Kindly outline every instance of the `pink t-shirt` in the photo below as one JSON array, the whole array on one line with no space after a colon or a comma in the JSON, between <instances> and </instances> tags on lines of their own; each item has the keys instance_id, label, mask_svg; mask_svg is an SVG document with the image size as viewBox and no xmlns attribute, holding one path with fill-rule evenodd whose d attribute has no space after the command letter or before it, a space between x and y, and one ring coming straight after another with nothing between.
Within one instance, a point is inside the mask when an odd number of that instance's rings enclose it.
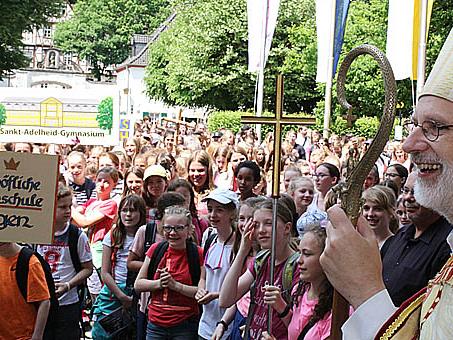
<instances>
[{"instance_id":1,"label":"pink t-shirt","mask_svg":"<svg viewBox=\"0 0 453 340\"><path fill-rule=\"evenodd\" d=\"M91 226L91 234L90 241L92 244L103 240L104 236L108 233L112 226L117 215L118 208L116 203L113 199L102 200L98 200L94 198L90 198L83 206L85 207L84 214L86 214L92 211L98 211L102 213L105 217L98 222Z\"/></svg>"},{"instance_id":2,"label":"pink t-shirt","mask_svg":"<svg viewBox=\"0 0 453 340\"><path fill-rule=\"evenodd\" d=\"M293 315L290 323L288 326L288 340L297 340L303 329L310 319L313 314L315 307L319 300L308 300L308 288L299 300L299 303L293 307ZM330 336L331 316L331 312L329 312L323 319L319 321L309 330L303 340L323 340ZM295 286L293 293L297 288Z\"/></svg>"},{"instance_id":3,"label":"pink t-shirt","mask_svg":"<svg viewBox=\"0 0 453 340\"><path fill-rule=\"evenodd\" d=\"M192 218L192 224L194 225L194 229L197 239L198 246L199 245L201 245L201 243L204 231L208 228L209 224L207 220L203 218Z\"/></svg>"},{"instance_id":4,"label":"pink t-shirt","mask_svg":"<svg viewBox=\"0 0 453 340\"><path fill-rule=\"evenodd\" d=\"M247 317L250 304L250 292L248 291L242 298L237 301L236 305L238 310L241 314L242 316ZM252 267L255 259L255 258L251 256L250 256L248 258L247 256L245 267L247 268L251 265Z\"/></svg>"}]
</instances>

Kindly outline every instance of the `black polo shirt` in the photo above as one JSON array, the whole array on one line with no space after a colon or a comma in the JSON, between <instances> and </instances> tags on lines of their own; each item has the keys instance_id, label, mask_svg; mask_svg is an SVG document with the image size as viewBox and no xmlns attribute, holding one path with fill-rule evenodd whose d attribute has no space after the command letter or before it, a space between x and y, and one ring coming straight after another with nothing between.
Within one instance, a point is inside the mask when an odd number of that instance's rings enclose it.
<instances>
[{"instance_id":1,"label":"black polo shirt","mask_svg":"<svg viewBox=\"0 0 453 340\"><path fill-rule=\"evenodd\" d=\"M401 228L398 233L386 242L381 250L381 254L383 263L383 276L386 287L395 305L399 306L407 299L427 285L428 281L433 278L436 274L443 266L450 256L451 250L446 240L453 227L442 216L419 237L414 240L415 230L415 226L411 225Z\"/></svg>"}]
</instances>

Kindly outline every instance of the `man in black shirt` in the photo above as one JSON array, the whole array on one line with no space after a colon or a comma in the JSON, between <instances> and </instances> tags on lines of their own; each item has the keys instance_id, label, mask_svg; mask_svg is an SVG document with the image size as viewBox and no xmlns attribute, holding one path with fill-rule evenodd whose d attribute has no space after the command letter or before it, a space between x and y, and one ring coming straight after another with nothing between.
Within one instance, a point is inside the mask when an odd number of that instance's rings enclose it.
<instances>
[{"instance_id":1,"label":"man in black shirt","mask_svg":"<svg viewBox=\"0 0 453 340\"><path fill-rule=\"evenodd\" d=\"M416 174L410 173L403 189L403 197L409 219L413 221L411 225L401 228L395 236L387 242L381 250L383 265L383 276L386 287L395 305L398 306L426 285L443 266L450 256L450 248L446 239L452 229L452 225L448 223L446 219L432 210L421 206L416 201L413 192Z\"/></svg>"}]
</instances>

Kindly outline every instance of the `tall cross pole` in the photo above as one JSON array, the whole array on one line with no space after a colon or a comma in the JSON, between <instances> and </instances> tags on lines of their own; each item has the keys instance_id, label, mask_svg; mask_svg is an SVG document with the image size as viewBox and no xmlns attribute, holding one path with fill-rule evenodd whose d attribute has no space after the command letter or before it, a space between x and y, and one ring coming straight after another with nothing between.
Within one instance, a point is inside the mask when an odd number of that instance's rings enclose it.
<instances>
[{"instance_id":1,"label":"tall cross pole","mask_svg":"<svg viewBox=\"0 0 453 340\"><path fill-rule=\"evenodd\" d=\"M269 284L273 286L274 282L275 263L276 247L277 212L278 199L280 196L280 179L281 157L281 145L282 125L315 125L315 118L303 117L305 118L293 118L283 117L283 102L284 86L283 77L280 73L277 78L276 114L275 117L244 117L240 120L244 124L270 124L274 126L273 173L272 179L273 179L272 191L273 207L272 232L271 252L270 273ZM268 312L267 329L269 333L271 333L272 323L272 309L269 305Z\"/></svg>"}]
</instances>

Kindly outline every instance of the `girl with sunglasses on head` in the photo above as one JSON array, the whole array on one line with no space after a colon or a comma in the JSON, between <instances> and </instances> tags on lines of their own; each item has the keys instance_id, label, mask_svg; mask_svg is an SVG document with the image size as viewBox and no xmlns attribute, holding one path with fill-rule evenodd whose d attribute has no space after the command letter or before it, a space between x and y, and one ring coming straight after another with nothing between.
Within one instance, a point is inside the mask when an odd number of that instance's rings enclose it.
<instances>
[{"instance_id":1,"label":"girl with sunglasses on head","mask_svg":"<svg viewBox=\"0 0 453 340\"><path fill-rule=\"evenodd\" d=\"M204 263L196 297L198 303L203 305L203 312L201 318L198 332L200 339L210 339L218 327L225 327L222 338L227 339L231 331L227 326L231 321L234 315L232 314L225 318L226 308L220 308L218 298L220 289L225 276L230 268L233 257L233 246L236 234L235 228L238 200L236 194L229 190L219 189L215 189L204 199L207 203L208 211L208 218L211 225L216 229L216 233L208 236L204 246L206 250Z\"/></svg>"},{"instance_id":2,"label":"girl with sunglasses on head","mask_svg":"<svg viewBox=\"0 0 453 340\"><path fill-rule=\"evenodd\" d=\"M151 302L148 306L148 322L146 339L180 339L197 340L199 309L195 296L203 259L203 250L192 242L190 236L192 231L191 216L190 212L185 208L177 206L171 206L164 211L161 227L165 241L153 244L147 252L144 263L140 270L134 287L137 292L151 292Z\"/></svg>"},{"instance_id":3,"label":"girl with sunglasses on head","mask_svg":"<svg viewBox=\"0 0 453 340\"><path fill-rule=\"evenodd\" d=\"M166 193L163 193L158 200L154 219L150 222L140 227L137 232L133 243L130 249L127 261L127 265L130 272L134 273L138 273L143 265L146 253L152 244L157 242L158 243L164 240L164 236L161 227L165 209L174 206L184 206L185 199L181 194L174 192L170 192ZM137 315L137 340L144 340L146 337L146 325L147 327L146 313L149 297L149 292L144 292L139 295Z\"/></svg>"},{"instance_id":4,"label":"girl with sunglasses on head","mask_svg":"<svg viewBox=\"0 0 453 340\"><path fill-rule=\"evenodd\" d=\"M127 289L126 285L127 273L127 260L128 254L138 228L146 222L146 216L145 203L141 197L137 195L130 195L122 199L120 203L117 224L104 238L102 243L103 245L101 275L104 285L97 298L93 306L93 313L95 322L92 331L93 339L110 339L110 336L107 334L99 323L102 319L104 315L108 315L116 309L121 306L126 309L130 309L132 305L132 291Z\"/></svg>"},{"instance_id":5,"label":"girl with sunglasses on head","mask_svg":"<svg viewBox=\"0 0 453 340\"><path fill-rule=\"evenodd\" d=\"M402 195L398 198L396 206L397 207L395 212L398 222L399 228L401 228L409 225L413 223L412 222L409 218L407 212L405 204L404 195Z\"/></svg>"},{"instance_id":6,"label":"girl with sunglasses on head","mask_svg":"<svg viewBox=\"0 0 453 340\"><path fill-rule=\"evenodd\" d=\"M198 243L201 244L203 234L209 225L208 221L204 218L198 216L198 212L195 203L195 194L193 189L191 185L187 180L183 179L177 179L171 182L167 190L169 192L175 192L179 193L184 196L185 200L184 206L191 212L192 219L192 223L194 226L194 230L196 237Z\"/></svg>"}]
</instances>

